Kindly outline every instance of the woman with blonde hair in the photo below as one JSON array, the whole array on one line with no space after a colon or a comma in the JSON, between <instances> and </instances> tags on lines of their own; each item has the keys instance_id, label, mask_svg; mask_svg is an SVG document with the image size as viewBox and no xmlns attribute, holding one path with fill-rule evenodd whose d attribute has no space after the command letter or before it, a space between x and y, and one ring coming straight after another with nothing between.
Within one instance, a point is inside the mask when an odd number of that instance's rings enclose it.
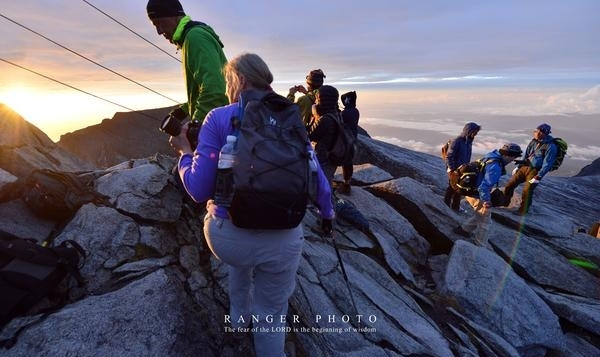
<instances>
[{"instance_id":1,"label":"woman with blonde hair","mask_svg":"<svg viewBox=\"0 0 600 357\"><path fill-rule=\"evenodd\" d=\"M215 256L229 266L229 287L230 309L229 321L233 329L248 327L252 321L256 356L284 356L285 329L288 301L295 288L295 280L304 241L301 225L288 229L250 229L237 227L230 221L227 208L216 205L212 199L214 195L219 151L226 142L226 137L233 134L232 118L239 113L241 100L247 94L258 92L264 94L270 93L273 76L265 62L256 54L245 53L231 60L225 65L226 92L231 104L212 110L206 117L200 130L197 149L193 153L186 138L185 128L179 136L170 138L171 145L181 155L178 166L180 177L189 195L197 202L207 201L207 213L204 219L204 232L208 245ZM325 176L319 167L319 188L317 204L320 208L323 229L329 234L334 213L331 202L331 192Z\"/></svg>"}]
</instances>

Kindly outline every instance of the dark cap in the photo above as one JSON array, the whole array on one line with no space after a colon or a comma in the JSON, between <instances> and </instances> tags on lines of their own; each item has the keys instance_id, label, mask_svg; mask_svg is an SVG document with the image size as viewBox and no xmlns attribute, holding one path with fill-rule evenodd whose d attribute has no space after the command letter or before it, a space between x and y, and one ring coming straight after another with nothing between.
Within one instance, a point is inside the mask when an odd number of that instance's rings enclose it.
<instances>
[{"instance_id":1,"label":"dark cap","mask_svg":"<svg viewBox=\"0 0 600 357\"><path fill-rule=\"evenodd\" d=\"M324 78L327 78L321 69L317 69L309 72L309 73L306 77L306 82L311 88L316 89L320 88L322 86Z\"/></svg>"},{"instance_id":2,"label":"dark cap","mask_svg":"<svg viewBox=\"0 0 600 357\"><path fill-rule=\"evenodd\" d=\"M551 126L545 123L540 125L537 128L535 128L546 135L550 134L551 130Z\"/></svg>"},{"instance_id":3,"label":"dark cap","mask_svg":"<svg viewBox=\"0 0 600 357\"><path fill-rule=\"evenodd\" d=\"M499 149L500 154L508 156L512 156L517 157L521 156L522 152L522 150L518 144L512 143L508 143L503 145L501 149Z\"/></svg>"},{"instance_id":4,"label":"dark cap","mask_svg":"<svg viewBox=\"0 0 600 357\"><path fill-rule=\"evenodd\" d=\"M178 0L149 0L147 6L147 14L150 19L168 17L186 16L182 6Z\"/></svg>"}]
</instances>

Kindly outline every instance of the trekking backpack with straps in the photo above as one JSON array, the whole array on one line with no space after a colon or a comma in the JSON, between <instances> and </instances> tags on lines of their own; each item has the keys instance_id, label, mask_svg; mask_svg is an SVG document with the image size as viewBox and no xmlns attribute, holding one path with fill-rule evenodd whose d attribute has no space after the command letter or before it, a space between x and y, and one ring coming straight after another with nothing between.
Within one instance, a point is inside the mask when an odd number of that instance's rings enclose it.
<instances>
[{"instance_id":1,"label":"trekking backpack with straps","mask_svg":"<svg viewBox=\"0 0 600 357\"><path fill-rule=\"evenodd\" d=\"M6 202L21 198L29 209L38 217L63 222L72 217L81 206L87 203L92 203L100 205L110 205L109 198L101 194L94 189L92 183L93 177L71 172L54 171L49 169L35 169L26 176L4 185L0 190L0 202Z\"/></svg>"},{"instance_id":2,"label":"trekking backpack with straps","mask_svg":"<svg viewBox=\"0 0 600 357\"><path fill-rule=\"evenodd\" d=\"M328 113L325 115L329 116L334 120L336 129L336 136L332 146L328 153L328 160L335 165L342 165L347 162L349 162L353 159L354 153L355 138L350 129L343 121L342 116L338 113Z\"/></svg>"},{"instance_id":3,"label":"trekking backpack with straps","mask_svg":"<svg viewBox=\"0 0 600 357\"><path fill-rule=\"evenodd\" d=\"M553 142L556 146L557 147L557 151L556 158L550 170L551 171L557 170L563 162L567 152L568 146L567 142L564 139L560 138L553 138Z\"/></svg>"},{"instance_id":4,"label":"trekking backpack with straps","mask_svg":"<svg viewBox=\"0 0 600 357\"><path fill-rule=\"evenodd\" d=\"M25 180L25 190L23 194L23 199L27 206L39 217L58 220L65 220L69 218L85 203L108 204L108 197L102 195L94 190L85 179L75 173L54 171L46 169L40 169L32 172Z\"/></svg>"},{"instance_id":5,"label":"trekking backpack with straps","mask_svg":"<svg viewBox=\"0 0 600 357\"><path fill-rule=\"evenodd\" d=\"M68 275L74 277L81 287L85 282L78 271L86 255L80 245L73 241L68 240L55 247L49 247L43 246L32 240L19 238L4 232L0 232L0 292L0 328L13 318L25 314L43 298L49 296ZM66 293L60 300L67 300Z\"/></svg>"},{"instance_id":6,"label":"trekking backpack with straps","mask_svg":"<svg viewBox=\"0 0 600 357\"><path fill-rule=\"evenodd\" d=\"M233 167L234 195L228 210L232 223L237 227L255 229L289 229L297 226L303 219L309 199L309 189L311 182L310 154L308 136L297 106L285 98L273 92L252 91L243 92L240 101L240 114L234 119L234 127L239 126L235 131L234 135L238 136L236 162Z\"/></svg>"},{"instance_id":7,"label":"trekking backpack with straps","mask_svg":"<svg viewBox=\"0 0 600 357\"><path fill-rule=\"evenodd\" d=\"M461 165L451 177L450 184L454 190L465 196L478 197L479 195L477 184L479 176L483 171L486 165L490 162L499 160L491 159L484 160L479 160Z\"/></svg>"}]
</instances>

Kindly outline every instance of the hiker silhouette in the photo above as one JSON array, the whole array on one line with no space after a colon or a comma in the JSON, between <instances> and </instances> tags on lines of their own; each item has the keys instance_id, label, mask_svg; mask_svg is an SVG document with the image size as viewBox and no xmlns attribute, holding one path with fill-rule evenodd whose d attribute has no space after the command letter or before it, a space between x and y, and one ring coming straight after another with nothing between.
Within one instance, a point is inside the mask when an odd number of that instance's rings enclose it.
<instances>
[{"instance_id":1,"label":"hiker silhouette","mask_svg":"<svg viewBox=\"0 0 600 357\"><path fill-rule=\"evenodd\" d=\"M308 134L310 139L314 144L314 148L320 165L330 185L332 185L334 175L338 165L329 160L328 154L333 146L335 138L337 134L336 121L340 114L338 104L339 93L336 88L328 85L323 85L317 92L315 104L312 106L313 110L313 120L308 129Z\"/></svg>"},{"instance_id":2,"label":"hiker silhouette","mask_svg":"<svg viewBox=\"0 0 600 357\"><path fill-rule=\"evenodd\" d=\"M288 100L294 102L296 93L299 92L303 94L296 100L296 104L298 104L303 121L306 127L309 127L313 119L312 107L316 100L316 94L318 90L323 84L324 78L327 78L321 69L316 69L309 72L306 77L307 88L302 85L296 85L290 88L287 97Z\"/></svg>"},{"instance_id":3,"label":"hiker silhouette","mask_svg":"<svg viewBox=\"0 0 600 357\"><path fill-rule=\"evenodd\" d=\"M343 121L347 128L349 128L352 133L355 140L356 141L358 133L358 124L360 116L360 112L356 107L357 96L355 91L353 91L342 94L341 98L344 108L341 113ZM343 178L343 182L337 190L338 193L345 194L350 194L351 190L351 182L353 174L353 160L354 154L350 159L345 161L342 165Z\"/></svg>"}]
</instances>

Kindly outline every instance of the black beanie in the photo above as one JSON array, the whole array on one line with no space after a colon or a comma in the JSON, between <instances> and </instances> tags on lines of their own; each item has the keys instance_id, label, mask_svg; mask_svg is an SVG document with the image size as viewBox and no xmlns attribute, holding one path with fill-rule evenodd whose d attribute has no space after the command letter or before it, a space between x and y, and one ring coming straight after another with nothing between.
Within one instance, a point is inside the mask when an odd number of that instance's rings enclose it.
<instances>
[{"instance_id":1,"label":"black beanie","mask_svg":"<svg viewBox=\"0 0 600 357\"><path fill-rule=\"evenodd\" d=\"M306 81L309 86L313 89L317 89L321 87L323 83L324 78L326 77L321 69L317 69L309 72L309 73L306 77Z\"/></svg>"},{"instance_id":2,"label":"black beanie","mask_svg":"<svg viewBox=\"0 0 600 357\"><path fill-rule=\"evenodd\" d=\"M338 108L338 102L339 94L336 88L328 85L325 85L320 87L318 91L319 103L320 110L324 113L336 111Z\"/></svg>"},{"instance_id":3,"label":"black beanie","mask_svg":"<svg viewBox=\"0 0 600 357\"><path fill-rule=\"evenodd\" d=\"M186 16L182 6L178 0L149 0L147 6L147 14L150 19L167 17Z\"/></svg>"}]
</instances>

